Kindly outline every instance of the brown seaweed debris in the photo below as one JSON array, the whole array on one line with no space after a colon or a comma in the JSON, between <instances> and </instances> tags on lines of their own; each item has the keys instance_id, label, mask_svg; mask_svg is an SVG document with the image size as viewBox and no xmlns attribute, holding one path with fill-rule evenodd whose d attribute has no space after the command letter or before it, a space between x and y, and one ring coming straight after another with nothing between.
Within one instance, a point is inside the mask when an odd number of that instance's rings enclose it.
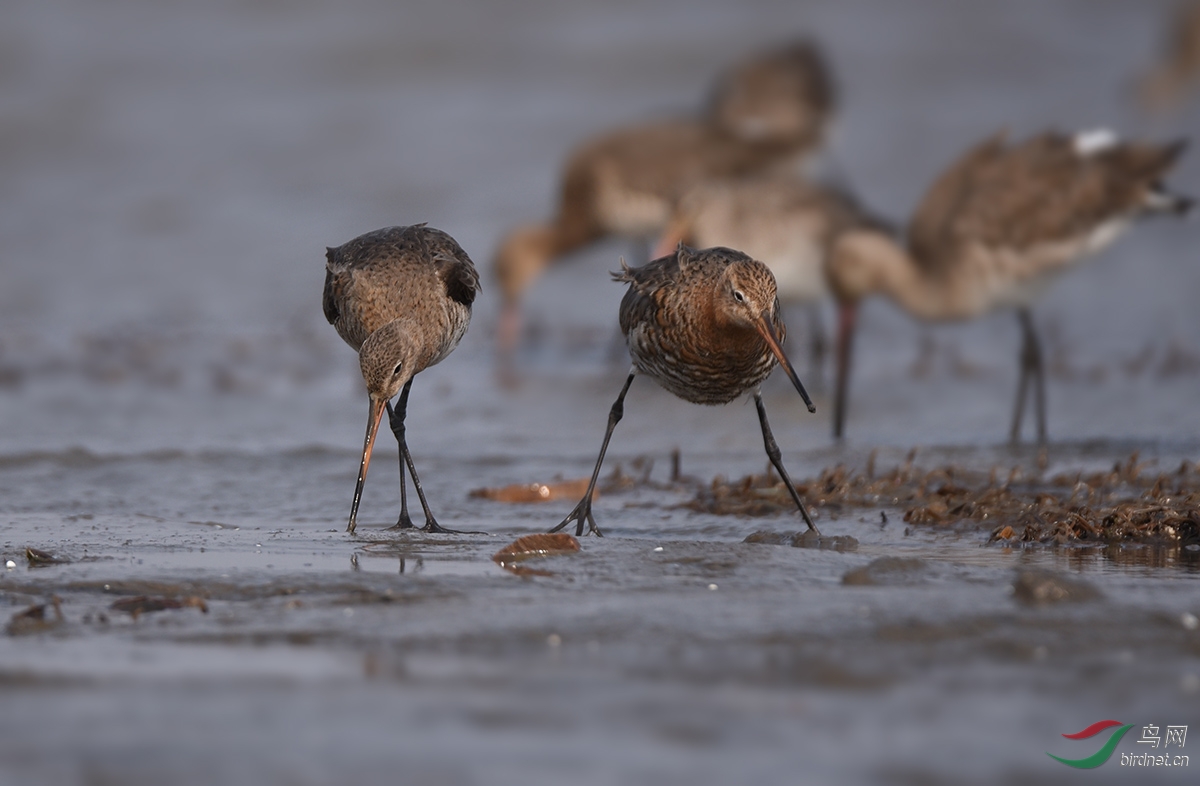
<instances>
[{"instance_id":1,"label":"brown seaweed debris","mask_svg":"<svg viewBox=\"0 0 1200 786\"><path fill-rule=\"evenodd\" d=\"M579 542L575 537L565 533L552 533L548 534L534 534L521 537L504 547L493 556L493 560L499 562L577 552L581 549Z\"/></svg>"},{"instance_id":2,"label":"brown seaweed debris","mask_svg":"<svg viewBox=\"0 0 1200 786\"><path fill-rule=\"evenodd\" d=\"M816 478L797 483L797 488L813 509L886 506L903 508L906 523L921 526L948 526L969 523L995 525L990 540L1053 543L1088 541L1152 540L1183 545L1200 542L1200 464L1185 462L1174 472L1151 474L1136 453L1104 472L1065 472L1046 478L1040 465L1037 472L996 466L985 473L950 465L926 471L914 466L911 452L907 460L887 473L877 474L871 459L863 473L839 465L826 469ZM770 476L753 475L731 483L720 477L697 489L695 497L678 507L721 515L762 516L786 513L794 507L783 484Z\"/></svg>"},{"instance_id":3,"label":"brown seaweed debris","mask_svg":"<svg viewBox=\"0 0 1200 786\"><path fill-rule=\"evenodd\" d=\"M608 475L600 478L592 498L598 498L601 493L610 494L644 488L675 491L682 487L691 488L697 483L696 479L681 474L681 462L679 450L675 448L670 455L669 479L665 482L652 480L651 476L655 463L651 456L641 455L628 461L628 472L623 464L617 463ZM501 487L484 487L470 490L467 496L508 503L532 503L562 499L577 500L583 496L587 489L589 478L558 480L547 483L535 482L513 484Z\"/></svg>"},{"instance_id":4,"label":"brown seaweed debris","mask_svg":"<svg viewBox=\"0 0 1200 786\"><path fill-rule=\"evenodd\" d=\"M673 507L701 512L748 517L762 517L776 515L795 509L795 504L791 499L785 485L771 472L761 475L750 475L733 482L718 474L709 484L696 484L695 498ZM807 498L808 506L812 508L811 484L796 482L797 492Z\"/></svg>"},{"instance_id":5,"label":"brown seaweed debris","mask_svg":"<svg viewBox=\"0 0 1200 786\"><path fill-rule=\"evenodd\" d=\"M530 503L568 499L573 500L579 498L585 493L589 481L587 477L578 479L556 481L548 483L537 482L511 485L493 488L487 487L475 489L469 492L470 497L509 503Z\"/></svg>"},{"instance_id":6,"label":"brown seaweed debris","mask_svg":"<svg viewBox=\"0 0 1200 786\"><path fill-rule=\"evenodd\" d=\"M533 575L548 576L553 574L547 571L530 568L519 563L531 559L579 552L581 548L579 542L575 537L565 533L549 533L524 536L509 544L493 555L492 559L503 568L519 575Z\"/></svg>"},{"instance_id":7,"label":"brown seaweed debris","mask_svg":"<svg viewBox=\"0 0 1200 786\"><path fill-rule=\"evenodd\" d=\"M116 600L110 606L111 610L127 612L136 620L141 614L167 610L173 610L191 607L198 608L204 613L208 613L208 608L204 599L198 596L193 596L182 598L143 596L135 596Z\"/></svg>"}]
</instances>

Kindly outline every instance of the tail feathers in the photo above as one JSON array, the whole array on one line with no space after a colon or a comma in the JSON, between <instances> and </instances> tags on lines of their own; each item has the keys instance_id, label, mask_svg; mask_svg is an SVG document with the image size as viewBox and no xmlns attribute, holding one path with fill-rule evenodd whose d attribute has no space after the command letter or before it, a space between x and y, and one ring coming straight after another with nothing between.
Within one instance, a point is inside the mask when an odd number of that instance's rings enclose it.
<instances>
[{"instance_id":1,"label":"tail feathers","mask_svg":"<svg viewBox=\"0 0 1200 786\"><path fill-rule=\"evenodd\" d=\"M611 271L610 274L613 280L617 282L627 283L633 281L632 269L627 263L623 257L620 258L621 271Z\"/></svg>"},{"instance_id":2,"label":"tail feathers","mask_svg":"<svg viewBox=\"0 0 1200 786\"><path fill-rule=\"evenodd\" d=\"M1188 147L1188 140L1182 138L1162 145L1141 147L1141 155L1136 159L1140 165L1134 172L1140 170L1141 177L1157 180L1165 177Z\"/></svg>"},{"instance_id":3,"label":"tail feathers","mask_svg":"<svg viewBox=\"0 0 1200 786\"><path fill-rule=\"evenodd\" d=\"M1193 207L1195 200L1188 196L1171 192L1160 184L1156 184L1148 191L1145 203L1146 209L1152 212L1173 214L1181 216L1187 215Z\"/></svg>"},{"instance_id":4,"label":"tail feathers","mask_svg":"<svg viewBox=\"0 0 1200 786\"><path fill-rule=\"evenodd\" d=\"M1166 188L1162 180L1188 147L1188 139L1179 139L1150 149L1143 161L1143 176L1150 181L1144 202L1145 209L1151 212L1184 215L1190 211L1194 203L1194 199L1188 196L1172 192Z\"/></svg>"}]
</instances>

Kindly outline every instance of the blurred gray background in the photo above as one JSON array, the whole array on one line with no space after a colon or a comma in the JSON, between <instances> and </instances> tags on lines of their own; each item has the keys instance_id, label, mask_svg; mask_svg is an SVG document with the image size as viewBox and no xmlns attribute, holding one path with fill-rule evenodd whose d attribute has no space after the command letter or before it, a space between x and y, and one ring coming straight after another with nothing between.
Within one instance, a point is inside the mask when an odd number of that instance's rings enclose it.
<instances>
[{"instance_id":1,"label":"blurred gray background","mask_svg":"<svg viewBox=\"0 0 1200 786\"><path fill-rule=\"evenodd\" d=\"M380 226L428 221L457 237L485 275L475 324L455 359L427 376L492 397L491 341L498 289L489 278L492 250L507 227L551 214L564 154L592 134L651 117L696 110L716 70L749 53L803 33L823 44L841 88L841 108L832 139L833 155L867 204L898 221L905 220L933 178L971 143L1002 128L1018 136L1048 128L1110 127L1124 134L1163 140L1187 133L1197 117L1195 100L1173 115L1148 116L1133 102L1132 84L1154 59L1173 3L1136 0L1066 0L1062 2L763 2L275 3L9 2L0 36L0 407L7 425L0 438L4 452L80 445L108 452L140 446L342 444L361 418L356 363L319 314L324 248ZM1037 311L1051 354L1050 425L1057 438L1170 437L1197 427L1192 407L1200 366L1200 278L1191 225L1165 221L1136 230L1056 286ZM856 373L851 435L865 444L1001 439L1014 380L1018 330L1010 314L932 330L934 379L913 379L921 331L885 302L867 308ZM603 373L620 290L605 274L632 250L615 241L584 251L542 278L527 299L527 324L535 337L520 360L529 377ZM1181 190L1198 191L1194 154L1174 179ZM812 440L828 439L825 414L802 421ZM420 380L413 401L428 401L431 381ZM527 392L502 400L519 409Z\"/></svg>"},{"instance_id":2,"label":"blurred gray background","mask_svg":"<svg viewBox=\"0 0 1200 786\"><path fill-rule=\"evenodd\" d=\"M1146 115L1131 90L1155 57L1173 3L1144 0L686 0L521 0L513 2L2 0L0 37L0 546L14 565L0 576L8 617L60 593L66 621L46 634L0 637L0 783L202 783L1058 783L1069 772L1043 753L1084 754L1059 737L1100 719L1187 724L1198 691L1195 572L1164 557L982 547L986 531L906 530L901 510L822 513L821 528L860 539L857 553L739 545L755 528L797 529L790 517L751 521L670 509L680 498L652 489L602 496L596 511L609 533L538 580L506 574L488 558L504 541L554 525L573 503L508 506L468 497L471 488L587 475L626 366L611 351L621 290L607 275L632 248L603 242L548 272L528 294L520 387L499 387L492 349L499 291L489 272L495 243L513 224L550 215L563 156L591 134L665 114L695 111L717 70L754 51L807 34L824 46L842 92L830 149L863 201L903 222L937 173L985 134L1099 127L1158 141L1192 133L1200 114L1195 98L1169 115ZM1037 308L1049 360L1049 471L1106 468L1136 452L1165 471L1200 455L1200 266L1194 222L1143 225L1059 282ZM484 287L470 332L455 354L415 380L408 440L438 519L494 536L427 542L380 531L396 517L395 445L381 438L354 540L344 530L367 406L357 360L320 314L325 249L375 228L424 221L452 233L480 266ZM918 447L923 465L1035 466L1037 450L1004 446L1016 371L1017 321L1002 313L962 326L918 327L884 301L863 309L848 444L832 444L825 395L812 417L782 379L765 391L786 463L799 481L841 462L859 468L877 446L882 470ZM678 446L686 473L740 477L766 465L752 406L687 406L644 379L633 387L609 454L609 468L644 453L660 462ZM1077 573L1103 589L1097 602L1028 609L1012 600L1013 572L1030 567ZM206 595L210 607L130 619L109 609L112 595ZM843 587L845 571L897 553L923 561L896 587ZM1200 157L1192 150L1172 180L1178 191L1200 193ZM72 565L26 568L30 544L74 558ZM1088 783L1128 782L1111 762Z\"/></svg>"}]
</instances>

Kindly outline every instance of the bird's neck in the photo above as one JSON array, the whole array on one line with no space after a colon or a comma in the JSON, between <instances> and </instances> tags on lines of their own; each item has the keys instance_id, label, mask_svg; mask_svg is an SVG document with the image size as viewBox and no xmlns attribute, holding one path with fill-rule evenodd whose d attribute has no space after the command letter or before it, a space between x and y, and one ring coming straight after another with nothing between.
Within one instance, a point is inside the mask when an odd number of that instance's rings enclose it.
<instances>
[{"instance_id":1,"label":"bird's neck","mask_svg":"<svg viewBox=\"0 0 1200 786\"><path fill-rule=\"evenodd\" d=\"M875 230L854 230L847 233L838 241L832 263L831 283L837 295L846 300L858 300L875 293L887 295L914 317L931 320L952 318L954 307L953 282L950 278L931 274L891 235ZM838 276L839 258L845 259L842 268L853 272L842 277Z\"/></svg>"},{"instance_id":2,"label":"bird's neck","mask_svg":"<svg viewBox=\"0 0 1200 786\"><path fill-rule=\"evenodd\" d=\"M454 348L452 344L448 346L443 338L445 331L422 319L412 316L404 316L393 320L376 332L383 340L393 336L392 341L399 341L402 335L404 342L415 348L411 350L413 375L440 361Z\"/></svg>"}]
</instances>

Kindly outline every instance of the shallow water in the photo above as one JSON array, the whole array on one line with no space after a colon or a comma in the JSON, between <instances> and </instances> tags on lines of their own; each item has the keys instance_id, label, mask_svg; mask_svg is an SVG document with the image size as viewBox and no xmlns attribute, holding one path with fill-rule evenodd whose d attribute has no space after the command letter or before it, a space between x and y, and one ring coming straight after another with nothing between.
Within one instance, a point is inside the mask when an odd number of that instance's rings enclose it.
<instances>
[{"instance_id":1,"label":"shallow water","mask_svg":"<svg viewBox=\"0 0 1200 786\"><path fill-rule=\"evenodd\" d=\"M583 538L581 552L529 564L550 575L514 575L490 559L507 542L556 524L574 501L511 506L469 496L472 488L585 476L625 369L611 351L619 289L604 276L630 248L607 243L548 273L530 293L520 388L498 387L490 352L497 287L487 274L492 246L506 227L549 211L557 163L574 142L601 128L695 105L713 71L734 56L797 31L815 31L830 51L845 97L833 144L840 167L878 210L903 217L950 157L985 133L1101 124L1162 139L1195 127L1196 103L1169 119L1140 116L1126 90L1156 43L1163 3L1095 2L540 3L233 3L172 9L126 0L105 4L9 2L0 41L0 467L0 593L6 619L57 596L62 615L0 637L0 783L478 783L1058 783L1071 772L1044 754L1085 757L1099 745L1060 738L1105 717L1136 724L1117 752L1139 753L1141 726L1193 723L1200 690L1200 552L1172 547L1014 549L986 543L990 529L909 527L895 508L816 512L823 534L857 539L849 551L742 543L753 531L795 532L795 517L731 518L679 510L687 495L646 485L602 495L595 508L607 538ZM1103 469L1136 453L1163 472L1200 457L1200 321L1194 223L1144 225L1053 288L1038 310L1050 359L1048 472ZM484 272L484 291L464 345L416 381L410 405L409 441L434 511L443 525L488 533L457 537L388 533L398 509L394 450L381 438L354 537L344 531L367 404L353 354L324 322L318 307L323 249L378 226L424 220L455 234ZM766 402L789 469L801 481L832 465L899 465L915 446L920 466L1036 467L1037 450L1004 446L1018 334L1011 316L921 331L883 302L865 307L847 445L830 442L825 395L810 416L783 379L767 384ZM766 464L753 406L691 407L639 379L610 449L610 466L665 482L673 448L696 478L760 473ZM1027 605L1015 585L1043 574L1084 585L1082 600ZM203 597L208 605L129 616L110 604L134 596ZM1185 782L1187 770L1139 770L1138 782ZM1087 780L1129 782L1117 755ZM1175 178L1181 191L1200 192L1194 155ZM47 550L67 563L29 567L25 547Z\"/></svg>"}]
</instances>

